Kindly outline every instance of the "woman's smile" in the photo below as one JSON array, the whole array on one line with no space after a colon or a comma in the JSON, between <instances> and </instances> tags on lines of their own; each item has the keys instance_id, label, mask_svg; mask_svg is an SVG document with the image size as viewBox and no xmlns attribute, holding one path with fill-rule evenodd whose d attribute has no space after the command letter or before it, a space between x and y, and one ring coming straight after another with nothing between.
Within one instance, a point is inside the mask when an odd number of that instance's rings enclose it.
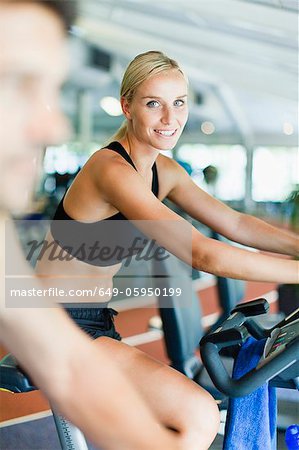
<instances>
[{"instance_id":1,"label":"woman's smile","mask_svg":"<svg viewBox=\"0 0 299 450\"><path fill-rule=\"evenodd\" d=\"M172 137L176 134L177 130L177 129L166 130L158 129L154 129L154 132L163 138L168 138Z\"/></svg>"}]
</instances>

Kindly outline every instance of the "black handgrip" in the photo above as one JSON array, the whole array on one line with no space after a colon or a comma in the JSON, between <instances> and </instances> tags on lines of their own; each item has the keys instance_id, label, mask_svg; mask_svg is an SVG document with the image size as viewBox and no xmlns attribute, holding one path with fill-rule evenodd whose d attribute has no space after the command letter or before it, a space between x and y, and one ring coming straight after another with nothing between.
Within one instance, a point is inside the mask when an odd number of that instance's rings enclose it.
<instances>
[{"instance_id":1,"label":"black handgrip","mask_svg":"<svg viewBox=\"0 0 299 450\"><path fill-rule=\"evenodd\" d=\"M264 299L258 299L236 306L230 315L217 329L202 338L200 345L201 345L208 341L216 343L224 342L227 340L233 340L237 342L238 338L235 333L241 332L240 342L243 342L248 333L245 332L244 325L246 328L248 322L248 330L253 332L255 337L259 338L268 336L267 330L263 329L257 325L251 324L250 317L256 315L263 314L269 310L269 303ZM235 331L240 330L242 331Z\"/></svg>"},{"instance_id":2,"label":"black handgrip","mask_svg":"<svg viewBox=\"0 0 299 450\"><path fill-rule=\"evenodd\" d=\"M249 319L249 318L257 315L264 314L269 310L269 304L265 299L261 298L248 302L237 305L232 311L229 317L212 333L210 335L218 333L227 330L240 327L244 324L246 327L246 323Z\"/></svg>"},{"instance_id":3,"label":"black handgrip","mask_svg":"<svg viewBox=\"0 0 299 450\"><path fill-rule=\"evenodd\" d=\"M245 375L238 379L232 379L231 376L227 371L219 355L217 345L209 341L200 348L201 356L204 364L215 386L223 393L231 397L238 397L247 395L257 389L266 382L273 378L288 367L295 363L299 353L299 341L298 339L288 344L286 349L264 363L261 367L251 370Z\"/></svg>"},{"instance_id":4,"label":"black handgrip","mask_svg":"<svg viewBox=\"0 0 299 450\"><path fill-rule=\"evenodd\" d=\"M211 342L217 345L218 351L223 348L232 346L240 344L244 342L248 336L247 329L243 326L238 327L240 328L235 328L223 329L207 335L202 338L200 342L200 346L204 346L207 342Z\"/></svg>"},{"instance_id":5,"label":"black handgrip","mask_svg":"<svg viewBox=\"0 0 299 450\"><path fill-rule=\"evenodd\" d=\"M264 299L260 299L238 305L231 313L229 317L214 331L211 332L202 338L200 345L208 341L216 343L226 340L226 336L230 339L231 335L233 338L236 329L241 330L241 333L245 335L244 325L248 329L249 333L253 332L253 336L259 339L263 337L268 337L270 331L261 327L257 324L252 323L249 317L266 312L269 308L268 302ZM244 340L242 336L241 343ZM227 334L223 332L227 330Z\"/></svg>"},{"instance_id":6,"label":"black handgrip","mask_svg":"<svg viewBox=\"0 0 299 450\"><path fill-rule=\"evenodd\" d=\"M0 362L0 390L7 390L14 393L29 392L37 389L33 384L29 378L22 370L18 365L16 358L12 355L8 353Z\"/></svg>"},{"instance_id":7,"label":"black handgrip","mask_svg":"<svg viewBox=\"0 0 299 450\"><path fill-rule=\"evenodd\" d=\"M232 314L236 312L242 313L245 317L249 317L264 314L268 312L269 310L269 305L266 299L262 298L251 301L239 304L231 311L231 315Z\"/></svg>"}]
</instances>

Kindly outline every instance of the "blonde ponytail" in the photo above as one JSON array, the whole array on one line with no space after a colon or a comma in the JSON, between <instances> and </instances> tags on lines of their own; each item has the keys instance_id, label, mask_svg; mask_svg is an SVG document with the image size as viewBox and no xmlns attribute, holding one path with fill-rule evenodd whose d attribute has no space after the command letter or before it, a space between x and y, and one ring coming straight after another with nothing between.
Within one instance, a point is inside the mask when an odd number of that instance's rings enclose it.
<instances>
[{"instance_id":1,"label":"blonde ponytail","mask_svg":"<svg viewBox=\"0 0 299 450\"><path fill-rule=\"evenodd\" d=\"M110 143L115 141L119 141L125 137L127 133L128 125L127 119L125 119L122 123L121 125L115 133L104 142L103 147L107 146Z\"/></svg>"}]
</instances>

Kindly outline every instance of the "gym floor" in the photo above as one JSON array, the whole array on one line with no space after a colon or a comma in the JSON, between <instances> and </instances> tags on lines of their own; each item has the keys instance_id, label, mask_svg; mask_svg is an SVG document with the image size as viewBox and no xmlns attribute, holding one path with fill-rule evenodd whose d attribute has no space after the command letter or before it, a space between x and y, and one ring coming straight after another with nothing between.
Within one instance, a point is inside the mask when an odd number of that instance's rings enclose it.
<instances>
[{"instance_id":1,"label":"gym floor","mask_svg":"<svg viewBox=\"0 0 299 450\"><path fill-rule=\"evenodd\" d=\"M123 301L112 307L120 310L119 314L116 318L116 327L120 333L130 345L134 345L162 362L168 363L163 344L163 334L158 330L149 330L148 325L149 321L153 316L157 316L158 312L155 305L137 308L129 302ZM49 404L39 390L31 393L14 395L9 393L0 392L0 424L1 432L0 437L3 444L6 441L5 436L12 430L11 425L26 423L49 415ZM203 322L205 326L211 324L219 313L219 308L217 302L217 295L213 277L206 283L197 283L203 315ZM267 283L247 282L245 300L261 297L266 297L271 305L271 309L274 313L277 309L276 302L276 285L272 283ZM29 450L29 448L24 447L25 443L20 429L12 440L4 447L0 444L1 450ZM39 425L31 429L30 441L33 443L35 438L34 433L45 436ZM218 435L211 449L221 449L222 445L223 437ZM283 434L278 432L278 437L279 441L278 450L282 450L286 448L283 440ZM46 450L46 447L36 447L31 444L30 449ZM0 358L7 353L5 349L0 347ZM15 439L19 439L18 443ZM42 421L37 421L41 424Z\"/></svg>"}]
</instances>

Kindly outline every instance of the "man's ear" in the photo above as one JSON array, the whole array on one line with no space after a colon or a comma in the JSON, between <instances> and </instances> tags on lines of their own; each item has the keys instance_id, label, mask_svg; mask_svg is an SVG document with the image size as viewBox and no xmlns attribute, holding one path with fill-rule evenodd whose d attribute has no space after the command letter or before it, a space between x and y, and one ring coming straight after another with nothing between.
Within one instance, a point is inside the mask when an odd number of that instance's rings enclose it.
<instances>
[{"instance_id":1,"label":"man's ear","mask_svg":"<svg viewBox=\"0 0 299 450\"><path fill-rule=\"evenodd\" d=\"M122 110L125 117L129 120L131 119L130 109L130 105L126 98L125 97L121 97L120 101Z\"/></svg>"}]
</instances>

